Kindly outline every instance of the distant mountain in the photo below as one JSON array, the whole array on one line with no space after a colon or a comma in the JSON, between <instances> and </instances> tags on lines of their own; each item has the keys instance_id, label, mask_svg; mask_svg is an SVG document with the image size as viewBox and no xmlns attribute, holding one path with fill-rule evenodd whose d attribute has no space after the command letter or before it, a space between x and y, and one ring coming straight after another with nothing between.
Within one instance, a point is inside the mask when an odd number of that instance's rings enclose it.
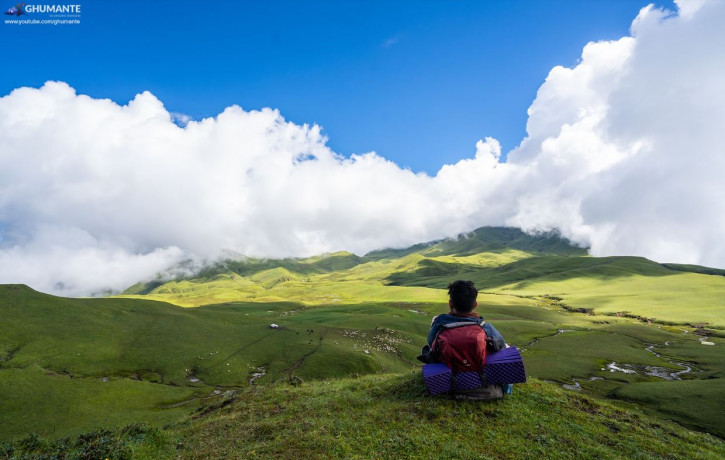
<instances>
[{"instance_id":1,"label":"distant mountain","mask_svg":"<svg viewBox=\"0 0 725 460\"><path fill-rule=\"evenodd\" d=\"M223 261L207 267L194 276L167 281L157 280L139 283L127 289L123 295L161 300L184 306L195 306L237 301L295 301L310 305L341 303L404 301L430 302L440 298L439 290L455 279L473 280L481 291L526 296L553 296L569 308L639 317L674 323L690 322L703 323L725 327L725 320L720 312L725 294L725 271L692 265L660 264L641 257L590 257L587 251L555 233L529 235L516 228L484 227L457 237L418 244L402 249L386 249L373 251L361 257L346 251L306 258L266 259L241 258Z\"/></svg>"},{"instance_id":2,"label":"distant mountain","mask_svg":"<svg viewBox=\"0 0 725 460\"><path fill-rule=\"evenodd\" d=\"M483 227L472 232L461 234L456 237L427 242L400 249L384 249L372 251L362 257L348 252L329 253L308 258L261 259L242 257L220 261L204 268L193 276L179 279L211 280L221 274L232 273L242 276L248 276L267 270L281 268L299 275L318 275L348 269L369 262L402 258L414 254L419 254L427 258L450 256L458 258L475 255L486 252L499 253L509 250L523 251L530 255L582 256L587 254L586 248L582 248L553 232L536 235L529 235L516 228L504 227ZM164 281L153 280L138 283L126 289L122 294L129 295L148 295L164 284ZM431 267L431 262L423 262L423 268L428 268L427 274L450 274L459 272L459 269L445 269L441 263Z\"/></svg>"},{"instance_id":3,"label":"distant mountain","mask_svg":"<svg viewBox=\"0 0 725 460\"><path fill-rule=\"evenodd\" d=\"M460 256L472 255L483 252L494 252L509 249L513 249L535 253L555 255L587 255L587 249L576 245L555 232L542 233L537 235L529 235L517 228L507 227L483 227L471 232L461 234L457 237L433 241L416 245L403 249L386 249L370 252L364 257L369 260L375 260L400 257L414 253L420 253L432 257L445 255Z\"/></svg>"}]
</instances>

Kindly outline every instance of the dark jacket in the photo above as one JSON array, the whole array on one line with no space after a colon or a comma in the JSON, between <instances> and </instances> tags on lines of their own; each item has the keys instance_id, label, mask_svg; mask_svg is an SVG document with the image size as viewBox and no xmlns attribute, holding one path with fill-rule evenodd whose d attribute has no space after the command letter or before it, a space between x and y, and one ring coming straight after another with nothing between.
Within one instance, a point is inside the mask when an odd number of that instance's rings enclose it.
<instances>
[{"instance_id":1,"label":"dark jacket","mask_svg":"<svg viewBox=\"0 0 725 460\"><path fill-rule=\"evenodd\" d=\"M474 313L467 313L465 314L458 314L454 315L450 314L441 314L434 318L427 340L429 347L444 324L464 321L469 321L476 322L483 319ZM488 341L491 348L489 351L497 351L506 347L505 341L501 334L489 323L485 322L483 326Z\"/></svg>"}]
</instances>

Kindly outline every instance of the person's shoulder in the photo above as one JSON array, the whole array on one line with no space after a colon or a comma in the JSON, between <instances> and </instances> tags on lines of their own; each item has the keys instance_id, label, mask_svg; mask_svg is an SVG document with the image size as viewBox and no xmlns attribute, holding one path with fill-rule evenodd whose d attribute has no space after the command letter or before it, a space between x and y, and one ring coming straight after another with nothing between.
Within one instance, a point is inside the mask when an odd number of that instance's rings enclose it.
<instances>
[{"instance_id":1,"label":"person's shoulder","mask_svg":"<svg viewBox=\"0 0 725 460\"><path fill-rule=\"evenodd\" d=\"M439 325L440 324L444 324L448 321L450 321L450 317L452 316L446 313L442 313L433 317L431 322L431 326Z\"/></svg>"},{"instance_id":2,"label":"person's shoulder","mask_svg":"<svg viewBox=\"0 0 725 460\"><path fill-rule=\"evenodd\" d=\"M442 324L455 323L463 321L477 322L482 319L479 316L467 315L440 314L434 318L432 324Z\"/></svg>"},{"instance_id":3,"label":"person's shoulder","mask_svg":"<svg viewBox=\"0 0 725 460\"><path fill-rule=\"evenodd\" d=\"M451 321L456 320L458 319L454 316L448 313L444 313L437 316L436 319L438 322Z\"/></svg>"}]
</instances>

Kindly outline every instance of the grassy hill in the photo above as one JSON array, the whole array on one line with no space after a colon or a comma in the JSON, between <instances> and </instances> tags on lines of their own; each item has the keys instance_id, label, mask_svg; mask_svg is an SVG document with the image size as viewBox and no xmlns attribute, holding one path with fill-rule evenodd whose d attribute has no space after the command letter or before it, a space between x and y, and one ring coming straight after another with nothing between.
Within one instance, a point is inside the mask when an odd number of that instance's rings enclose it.
<instances>
[{"instance_id":1,"label":"grassy hill","mask_svg":"<svg viewBox=\"0 0 725 460\"><path fill-rule=\"evenodd\" d=\"M574 457L578 444L591 444L591 457L610 447L618 453L641 450L646 459L672 448L665 434L698 447L691 451L709 459L723 450L720 441L691 434L666 420L725 438L725 424L719 410L725 406L724 277L712 268L657 263L638 257L593 258L554 235L531 237L513 229L481 229L458 238L358 256L343 252L304 259L266 260L245 259L222 262L191 278L140 283L116 299L66 299L40 293L21 285L0 286L0 440L16 440L4 449L54 449L47 441L82 435L81 450L94 443L129 447L131 451L192 457L221 456L231 445L250 456L309 452L315 456L368 456L377 448L387 456L400 455L399 444L418 457L429 448L437 455L506 457L550 455L558 449ZM473 279L481 289L478 312L495 325L509 343L520 346L532 385L520 385L512 398L494 404L493 416L511 421L494 434L505 450L484 451L484 442L468 445L458 436L449 451L437 444L450 436L447 411L465 414L467 431L483 421L470 406L421 396L418 354L433 316L446 310L446 283L457 278ZM354 415L353 419L337 426L324 404ZM243 446L229 442L229 432L251 430ZM537 417L555 425L550 433L530 428ZM412 428L394 420L407 404L419 409L403 418ZM579 396L579 392L616 401L616 408ZM566 419L554 420L564 402L572 405ZM268 401L292 400L283 411ZM148 428L121 427L139 422L150 423ZM305 410L312 416L309 422L298 421ZM530 421L513 413L529 410ZM319 451L311 445L315 436L321 440ZM75 441L63 441L67 452ZM305 382L299 389L287 382ZM42 438L24 438L33 431ZM285 439L297 436L299 445ZM379 438L394 440L383 446Z\"/></svg>"},{"instance_id":2,"label":"grassy hill","mask_svg":"<svg viewBox=\"0 0 725 460\"><path fill-rule=\"evenodd\" d=\"M516 387L515 394L502 400L485 403L456 401L426 396L419 375L407 373L307 382L293 386L286 383L242 390L219 398L200 409L189 419L162 429L140 426L87 433L77 441L64 439L53 442L31 437L0 445L0 457L28 455L37 458L62 453L89 458L285 458L491 458L514 459L554 458L632 458L649 459L672 458L710 459L725 457L725 442L712 436L688 431L673 423L651 419L635 410L590 398L537 380Z\"/></svg>"},{"instance_id":3,"label":"grassy hill","mask_svg":"<svg viewBox=\"0 0 725 460\"><path fill-rule=\"evenodd\" d=\"M131 296L142 294L146 297L185 306L195 306L234 301L295 301L310 305L367 301L437 302L441 298L437 289L443 289L452 279L471 279L487 293L537 297L556 297L564 306L614 315L629 315L673 324L707 324L712 328L725 330L725 276L721 276L721 270L691 265L661 264L639 257L589 257L584 250L555 235L531 236L513 228L483 228L457 238L416 245L409 248L374 251L362 257L347 253L338 253L304 259L262 260L248 259L220 262L194 277L163 282L157 280L132 286L124 294Z\"/></svg>"},{"instance_id":4,"label":"grassy hill","mask_svg":"<svg viewBox=\"0 0 725 460\"><path fill-rule=\"evenodd\" d=\"M579 257L537 256L494 267L472 268L466 267L455 275L461 278L470 279L487 292L510 293L526 296L541 296L556 297L571 308L580 308L607 314L625 314L643 317L662 322L685 324L705 323L722 330L725 325L725 316L722 309L725 304L725 277L700 273L704 267L694 268L689 272L671 269L666 266L639 257ZM393 273L386 279L394 286L423 286L444 288L450 280L451 275L430 273L423 266L414 271Z\"/></svg>"},{"instance_id":5,"label":"grassy hill","mask_svg":"<svg viewBox=\"0 0 725 460\"><path fill-rule=\"evenodd\" d=\"M297 378L305 381L419 369L415 357L424 341L431 318L443 309L437 303L371 303L309 307L298 303L233 303L186 309L160 302L131 299L64 299L38 293L24 286L1 286L0 291L0 312L5 320L0 325L0 439L18 437L32 431L50 437L72 436L97 427L119 426L141 420L161 424L179 419L217 393L246 388L253 377L257 386ZM587 392L634 401L687 425L725 436L725 427L716 410L723 405L725 364L722 338L710 337L715 346L702 346L690 327L685 335L679 327L657 327L622 317L576 314L535 299L498 295L483 296L479 311L500 330L509 343L520 345L530 376L570 385L577 379ZM656 397L664 388L648 388L647 383L662 383L668 390L683 382L669 382L646 374L647 368L676 373L684 368L674 363L686 363L694 369L682 378L707 383L686 391L692 398L673 398L668 408L663 408ZM610 371L606 365L613 363L637 370L637 375ZM629 390L620 395L616 391L624 386ZM631 391L641 385L638 395Z\"/></svg>"}]
</instances>

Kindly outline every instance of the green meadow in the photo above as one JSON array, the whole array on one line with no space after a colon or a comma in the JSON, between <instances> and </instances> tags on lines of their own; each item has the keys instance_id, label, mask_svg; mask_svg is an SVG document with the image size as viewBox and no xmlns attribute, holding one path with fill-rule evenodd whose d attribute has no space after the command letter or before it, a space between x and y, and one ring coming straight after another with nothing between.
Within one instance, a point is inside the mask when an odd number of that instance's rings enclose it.
<instances>
[{"instance_id":1,"label":"green meadow","mask_svg":"<svg viewBox=\"0 0 725 460\"><path fill-rule=\"evenodd\" d=\"M135 424L118 429L103 429L87 433L75 439L48 440L34 436L0 444L0 456L4 451L6 457L56 458L63 454L73 458L177 458L190 459L213 458L468 458L475 459L602 458L653 459L670 458L709 459L725 457L725 442L708 434L689 431L671 422L650 417L636 410L560 388L552 384L534 380L517 388L516 396L483 404L428 397L418 372L331 379L295 385L286 383L242 389L204 405L183 421L163 428Z\"/></svg>"},{"instance_id":2,"label":"green meadow","mask_svg":"<svg viewBox=\"0 0 725 460\"><path fill-rule=\"evenodd\" d=\"M595 258L554 235L528 236L515 229L485 228L459 238L417 245L406 249L377 251L361 257L343 252L305 259L227 261L208 267L192 278L140 282L116 298L68 299L39 293L23 285L0 285L0 439L6 456L90 448L91 441L76 445L74 439L98 439L132 456L201 458L234 455L342 457L351 456L443 456L520 458L551 455L559 450L572 459L583 444L590 445L587 456L623 456L641 449L641 458L656 458L669 451L676 457L707 458L722 457L725 422L720 415L725 391L725 278L717 269L657 263L636 257ZM474 280L481 291L478 312L522 352L531 383L516 386L513 395L495 403L465 404L424 395L417 357L433 317L447 309L446 283L461 278ZM481 454L484 440L468 445L447 427L455 416L472 429L482 423L507 422L491 434L502 448ZM333 407L351 416L336 422Z\"/></svg>"},{"instance_id":3,"label":"green meadow","mask_svg":"<svg viewBox=\"0 0 725 460\"><path fill-rule=\"evenodd\" d=\"M556 236L532 237L513 229L484 228L456 240L446 240L399 250L376 251L362 258L345 252L305 259L228 261L206 269L195 278L141 283L124 292L129 296L157 299L183 306L195 306L235 301L298 301L310 306L367 301L440 302L440 293L435 289L443 289L453 279L471 279L485 293L555 298L570 308L590 310L605 314L641 317L663 323L682 324L706 324L712 328L725 329L725 315L722 308L725 295L725 277L722 270L690 265L661 264L639 257L589 257L583 249L572 247Z\"/></svg>"}]
</instances>

